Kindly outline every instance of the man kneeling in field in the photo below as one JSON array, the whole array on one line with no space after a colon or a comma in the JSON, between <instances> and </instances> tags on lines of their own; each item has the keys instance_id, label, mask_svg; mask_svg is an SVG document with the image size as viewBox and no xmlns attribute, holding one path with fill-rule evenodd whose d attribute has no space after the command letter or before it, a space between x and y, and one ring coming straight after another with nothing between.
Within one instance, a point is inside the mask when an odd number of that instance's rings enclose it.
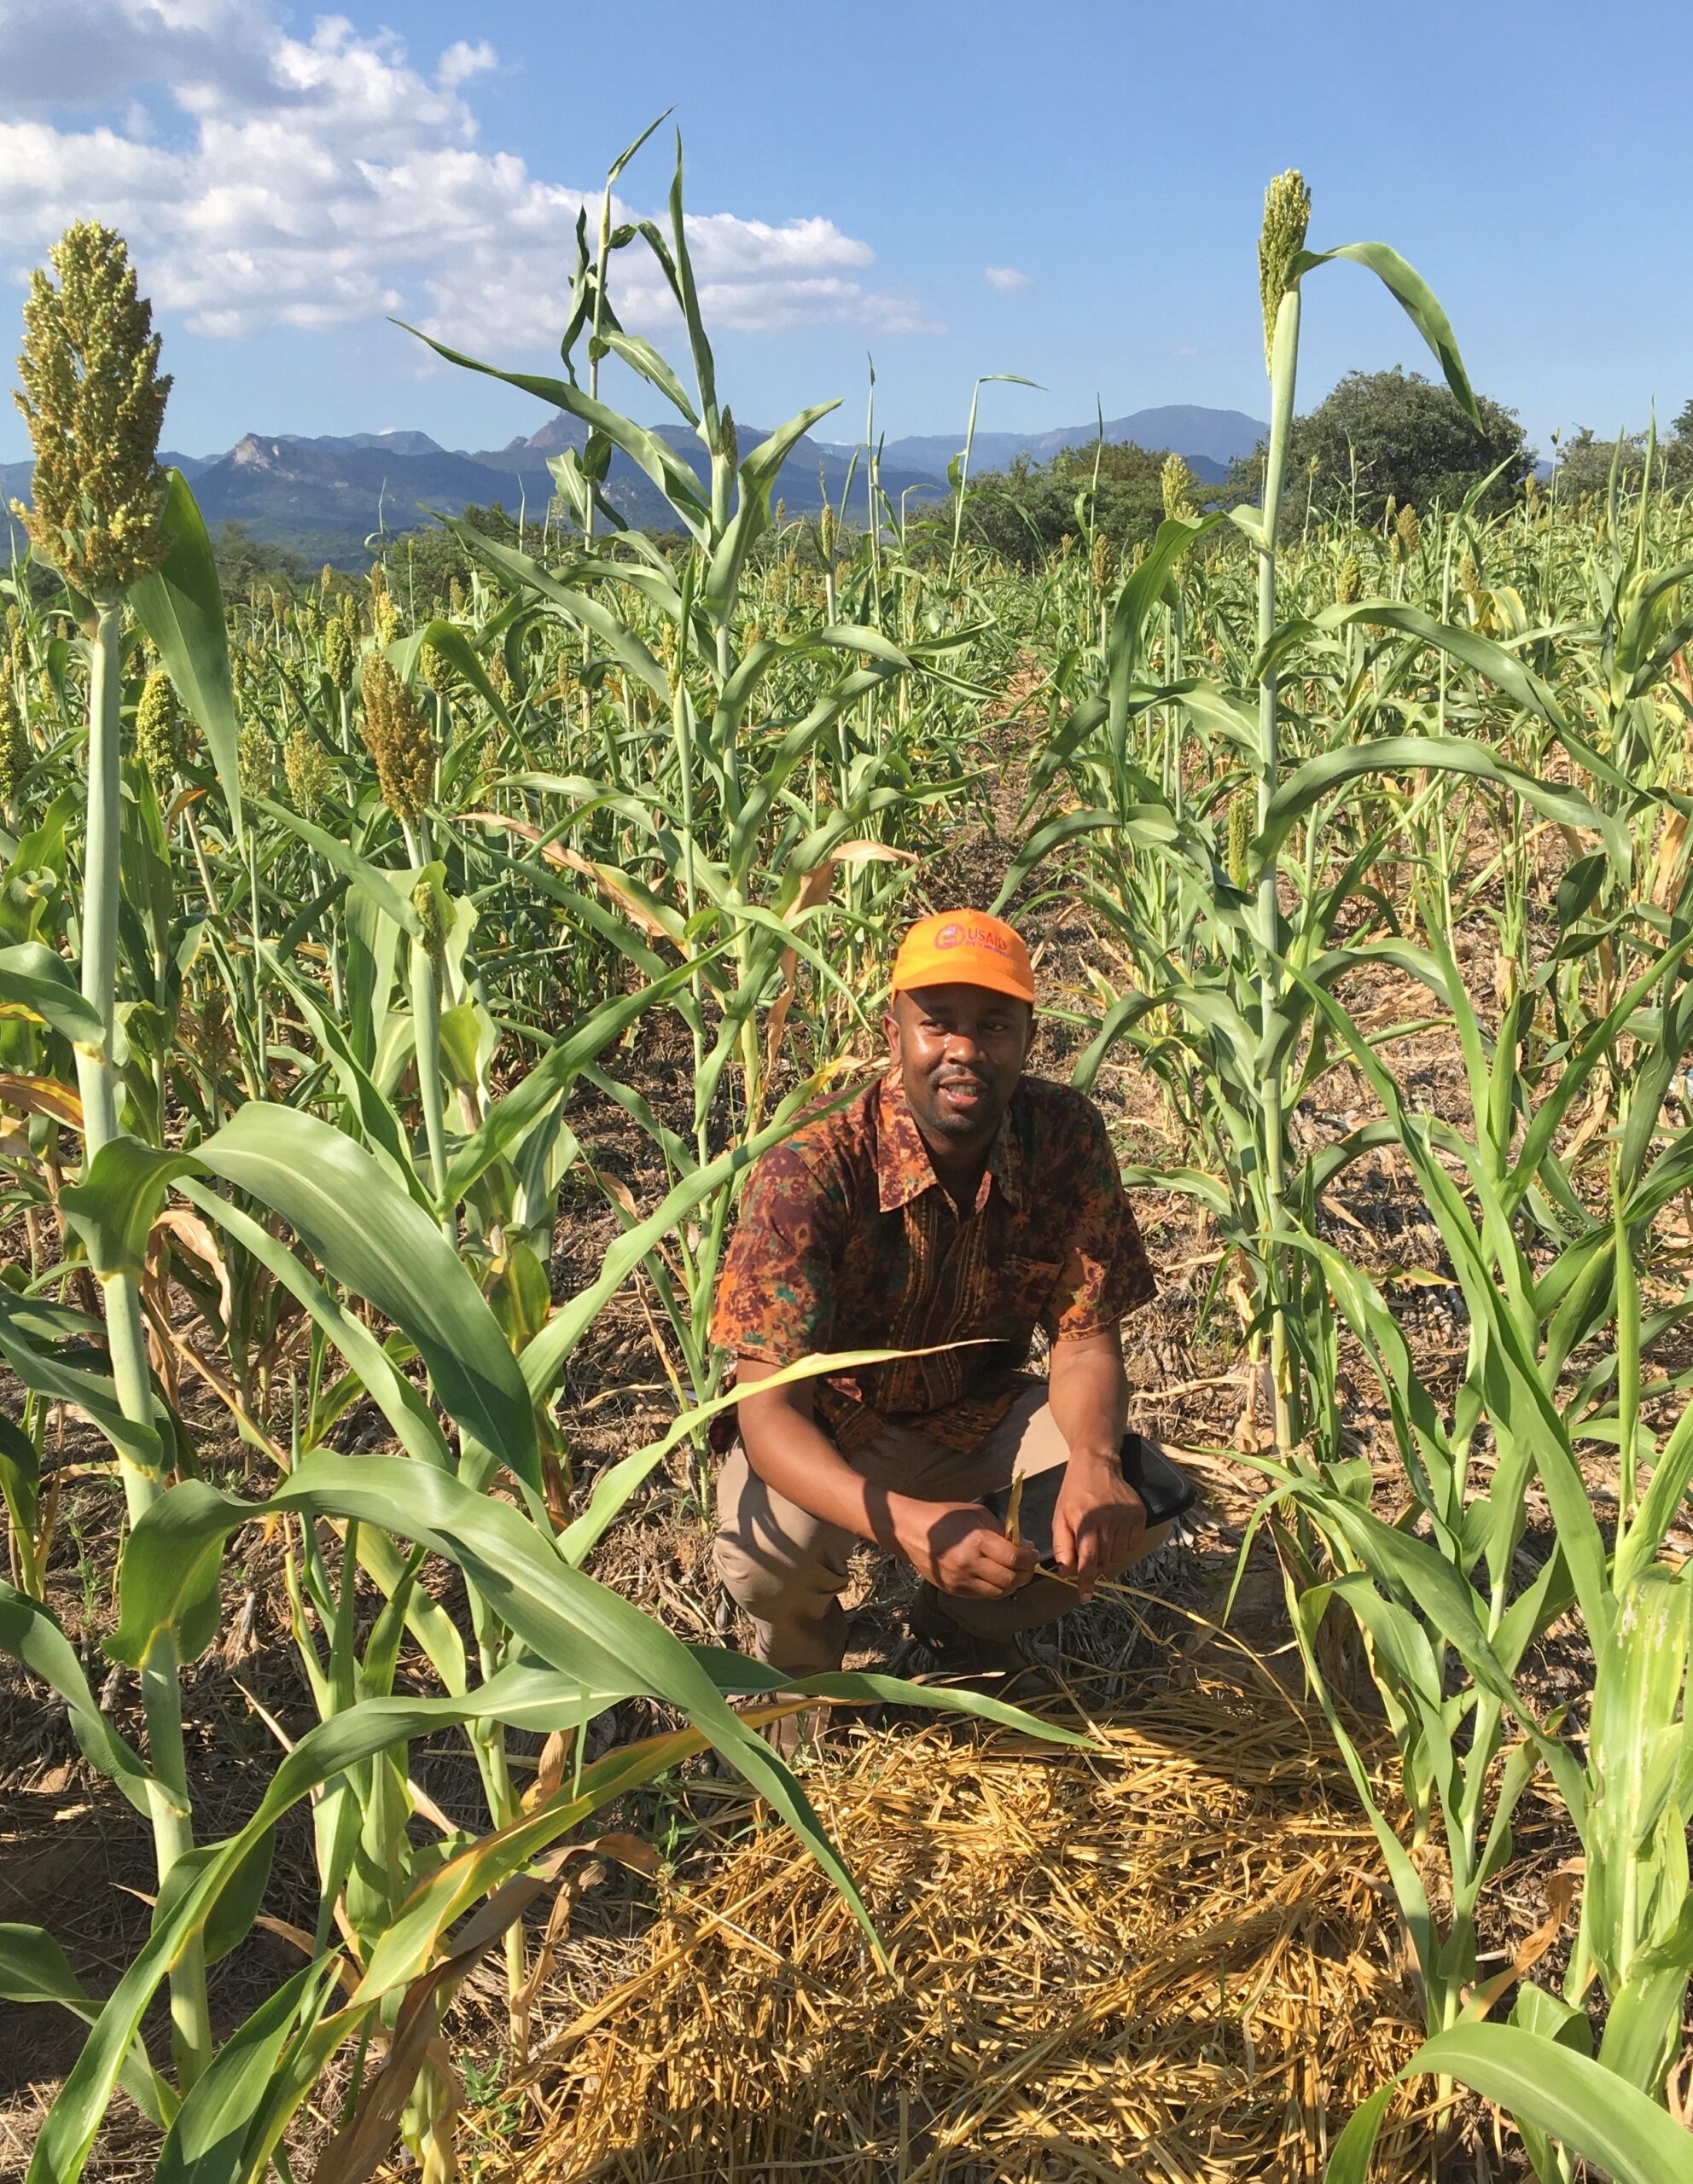
<instances>
[{"instance_id":1,"label":"man kneeling in field","mask_svg":"<svg viewBox=\"0 0 1693 2184\"><path fill-rule=\"evenodd\" d=\"M840 1666L847 1630L841 1600L854 1545L870 1540L904 1557L924 1581L912 1624L951 1670L1013 1672L1022 1665L1012 1635L1055 1619L1163 1541L1120 1467L1128 1394L1119 1332L1123 1315L1151 1297L1155 1284L1101 1114L1082 1094L1023 1073L1033 1035L1035 987L1027 949L1009 925L959 910L924 920L908 932L896 958L886 1027L891 1066L842 1110L808 1122L759 1162L749 1182L719 1292L713 1333L737 1358L739 1440L720 1472L716 1562L729 1591L753 1619L759 1658L795 1676ZM1052 1527L1054 1562L1068 1583L1036 1572L1035 1548L1013 1540L978 1498L1013 1478L1063 1467ZM768 1391L757 1383L811 1353L928 1349L932 1353ZM1051 1339L1049 1381L1021 1372L1037 1325Z\"/></svg>"}]
</instances>

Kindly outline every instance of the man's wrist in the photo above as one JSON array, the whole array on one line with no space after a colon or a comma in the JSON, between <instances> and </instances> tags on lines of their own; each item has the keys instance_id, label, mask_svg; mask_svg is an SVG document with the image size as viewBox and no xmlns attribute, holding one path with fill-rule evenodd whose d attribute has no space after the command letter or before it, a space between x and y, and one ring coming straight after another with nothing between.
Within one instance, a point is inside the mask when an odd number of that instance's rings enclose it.
<instances>
[{"instance_id":1,"label":"man's wrist","mask_svg":"<svg viewBox=\"0 0 1693 2184\"><path fill-rule=\"evenodd\" d=\"M1101 1443L1091 1445L1082 1443L1072 1447L1068 1459L1069 1467L1079 1473L1103 1469L1121 1477L1120 1443Z\"/></svg>"}]
</instances>

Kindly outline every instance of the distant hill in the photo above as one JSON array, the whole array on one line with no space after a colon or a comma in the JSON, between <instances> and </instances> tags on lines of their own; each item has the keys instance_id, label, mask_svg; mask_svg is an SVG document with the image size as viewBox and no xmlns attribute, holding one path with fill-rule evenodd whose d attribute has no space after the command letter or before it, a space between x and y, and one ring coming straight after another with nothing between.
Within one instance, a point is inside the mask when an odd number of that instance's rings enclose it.
<instances>
[{"instance_id":1,"label":"distant hill","mask_svg":"<svg viewBox=\"0 0 1693 2184\"><path fill-rule=\"evenodd\" d=\"M1153 450L1168 450L1182 454L1199 479L1220 483L1231 462L1251 450L1268 431L1267 424L1240 412L1191 405L1171 405L1144 410L1105 422L1102 433L1107 444L1132 442ZM1098 420L1038 433L977 432L972 447L972 468L979 472L1004 470L1021 454L1043 463L1067 449L1091 444L1100 433ZM911 436L888 442L883 450L884 462L944 479L950 462L963 448L962 434Z\"/></svg>"},{"instance_id":2,"label":"distant hill","mask_svg":"<svg viewBox=\"0 0 1693 2184\"><path fill-rule=\"evenodd\" d=\"M161 457L189 477L209 526L238 520L257 538L352 569L364 566L369 535L413 528L432 511L457 515L468 505L500 505L538 521L556 491L547 459L586 444L586 427L563 411L496 450L451 451L422 432L404 430L311 437L250 433L224 454L195 457L172 452ZM1175 405L1108 421L1105 437L1181 451L1201 480L1216 483L1236 455L1249 451L1267 428L1242 413ZM858 453L851 445L801 439L782 470L775 491L791 516L816 514L827 498L838 506ZM881 473L883 488L895 502L938 497L961 439L916 435L884 446ZM972 462L978 472L1004 468L1024 451L1038 461L1094 439L1098 427L1090 424L1033 435L978 433ZM674 524L661 495L620 452L614 456L606 483L607 496L626 522L660 529ZM684 426L660 426L655 432L703 478L708 464L698 437ZM0 496L27 501L32 465L0 465ZM743 452L765 436L765 428L742 426L739 436ZM855 500L862 491L862 467L854 479Z\"/></svg>"}]
</instances>

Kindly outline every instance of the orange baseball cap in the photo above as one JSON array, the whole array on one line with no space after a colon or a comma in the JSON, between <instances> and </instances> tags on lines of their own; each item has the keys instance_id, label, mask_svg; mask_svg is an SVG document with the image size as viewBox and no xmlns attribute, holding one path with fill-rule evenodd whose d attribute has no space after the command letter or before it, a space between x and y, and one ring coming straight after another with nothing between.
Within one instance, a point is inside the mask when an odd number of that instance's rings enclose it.
<instances>
[{"instance_id":1,"label":"orange baseball cap","mask_svg":"<svg viewBox=\"0 0 1693 2184\"><path fill-rule=\"evenodd\" d=\"M921 920L905 935L895 960L891 984L893 992L953 983L980 986L1035 1003L1035 985L1029 956L1022 939L1008 923L984 914L959 909Z\"/></svg>"}]
</instances>

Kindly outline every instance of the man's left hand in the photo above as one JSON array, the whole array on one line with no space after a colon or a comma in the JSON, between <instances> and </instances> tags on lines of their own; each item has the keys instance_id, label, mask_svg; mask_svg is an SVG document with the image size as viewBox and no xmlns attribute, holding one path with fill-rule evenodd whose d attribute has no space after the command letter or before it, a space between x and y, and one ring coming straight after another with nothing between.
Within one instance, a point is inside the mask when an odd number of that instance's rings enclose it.
<instances>
[{"instance_id":1,"label":"man's left hand","mask_svg":"<svg viewBox=\"0 0 1693 2184\"><path fill-rule=\"evenodd\" d=\"M1111 1456L1086 1457L1071 1455L1053 1515L1054 1560L1062 1575L1074 1579L1079 1603L1085 1603L1091 1596L1097 1577L1112 1575L1132 1564L1137 1555L1146 1528L1146 1509L1137 1491L1126 1480L1117 1460Z\"/></svg>"}]
</instances>

